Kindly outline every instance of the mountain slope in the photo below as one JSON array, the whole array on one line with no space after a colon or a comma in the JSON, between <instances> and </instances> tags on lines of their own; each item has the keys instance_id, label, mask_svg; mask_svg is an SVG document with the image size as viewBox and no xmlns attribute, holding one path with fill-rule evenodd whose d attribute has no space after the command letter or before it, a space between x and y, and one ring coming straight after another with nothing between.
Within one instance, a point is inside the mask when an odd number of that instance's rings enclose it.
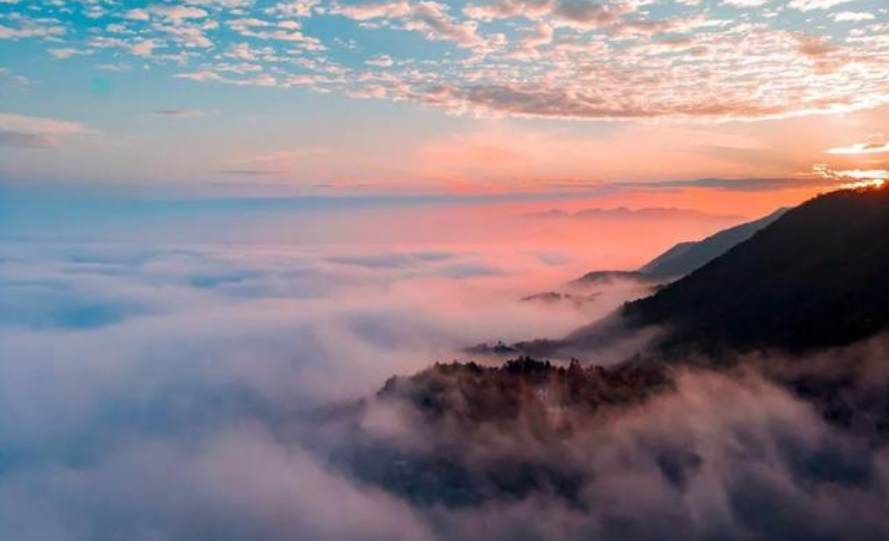
<instances>
[{"instance_id":1,"label":"mountain slope","mask_svg":"<svg viewBox=\"0 0 889 541\"><path fill-rule=\"evenodd\" d=\"M647 276L659 278L680 276L690 273L729 251L730 249L753 236L756 232L766 227L781 217L788 209L782 208L765 217L721 231L698 242L688 242L678 244L639 269L640 273Z\"/></svg>"},{"instance_id":2,"label":"mountain slope","mask_svg":"<svg viewBox=\"0 0 889 541\"><path fill-rule=\"evenodd\" d=\"M655 282L688 274L727 252L736 245L748 239L758 231L768 226L783 215L788 209L782 208L765 217L721 231L702 240L679 243L635 271L595 271L588 273L575 282L581 283L606 282L615 279L632 279Z\"/></svg>"},{"instance_id":3,"label":"mountain slope","mask_svg":"<svg viewBox=\"0 0 889 541\"><path fill-rule=\"evenodd\" d=\"M729 348L741 351L764 348L777 348L791 351L848 344L889 327L889 188L873 190L845 190L820 196L784 214L781 218L713 261L648 298L628 304L622 312L633 326L665 325L672 329L660 345L664 351L676 351L693 347L708 350Z\"/></svg>"}]
</instances>

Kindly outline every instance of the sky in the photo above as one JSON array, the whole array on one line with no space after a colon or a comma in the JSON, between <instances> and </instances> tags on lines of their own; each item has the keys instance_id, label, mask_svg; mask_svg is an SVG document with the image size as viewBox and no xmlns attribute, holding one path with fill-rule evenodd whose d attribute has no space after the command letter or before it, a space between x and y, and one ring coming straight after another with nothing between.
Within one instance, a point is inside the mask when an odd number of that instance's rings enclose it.
<instances>
[{"instance_id":1,"label":"sky","mask_svg":"<svg viewBox=\"0 0 889 541\"><path fill-rule=\"evenodd\" d=\"M174 195L249 196L404 196L504 194L587 195L605 184L671 182L698 179L788 179L820 189L824 181L884 177L889 159L889 8L880 0L500 0L488 2L385 1L381 2L228 0L138 1L90 0L0 0L0 184L17 187L50 186L107 193L146 190ZM774 197L772 207L800 198Z\"/></svg>"}]
</instances>

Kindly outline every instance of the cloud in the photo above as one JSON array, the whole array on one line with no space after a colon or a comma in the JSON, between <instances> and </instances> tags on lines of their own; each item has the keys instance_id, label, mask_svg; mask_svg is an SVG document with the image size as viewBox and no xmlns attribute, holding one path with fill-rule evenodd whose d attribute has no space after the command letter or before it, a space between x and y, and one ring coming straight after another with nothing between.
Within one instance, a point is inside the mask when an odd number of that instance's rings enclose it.
<instances>
[{"instance_id":1,"label":"cloud","mask_svg":"<svg viewBox=\"0 0 889 541\"><path fill-rule=\"evenodd\" d=\"M431 541L432 537L408 506L378 491L362 487L332 474L309 455L258 428L233 428L219 432L192 446L163 436L137 437L100 452L100 460L77 467L49 466L10 474L4 492L1 531L19 538L54 539L65 541L110 540L121 534L134 539L147 538L175 540L220 538L284 540L296 537L316 541L346 541L357 538L382 541L395 538L417 541ZM118 523L113 535L102 525L106 519Z\"/></svg>"},{"instance_id":2,"label":"cloud","mask_svg":"<svg viewBox=\"0 0 889 541\"><path fill-rule=\"evenodd\" d=\"M279 2L266 10L269 13L277 14L283 17L310 17L315 9L322 2L319 0L297 0L291 1Z\"/></svg>"},{"instance_id":3,"label":"cloud","mask_svg":"<svg viewBox=\"0 0 889 541\"><path fill-rule=\"evenodd\" d=\"M260 19L250 18L244 18L229 21L229 26L241 36L271 41L277 41L295 44L307 50L321 51L325 48L319 39L304 34L301 30L301 22L291 20L275 23Z\"/></svg>"},{"instance_id":4,"label":"cloud","mask_svg":"<svg viewBox=\"0 0 889 541\"><path fill-rule=\"evenodd\" d=\"M148 57L152 56L154 50L160 46L156 41L148 39L150 40L143 40L136 43L130 48L131 53L138 57Z\"/></svg>"},{"instance_id":5,"label":"cloud","mask_svg":"<svg viewBox=\"0 0 889 541\"><path fill-rule=\"evenodd\" d=\"M187 6L151 6L150 11L172 21L183 21L191 19L201 19L205 18L209 15L205 10Z\"/></svg>"},{"instance_id":6,"label":"cloud","mask_svg":"<svg viewBox=\"0 0 889 541\"><path fill-rule=\"evenodd\" d=\"M889 74L889 65L881 52L880 23L867 11L827 11L852 0L793 0L788 4L755 0L732 0L720 3L743 11L729 10L746 21L740 25L701 2L667 3L662 11L649 9L646 1L504 0L460 6L434 1L392 0L365 2L339 1L327 5L311 0L269 3L209 0L127 7L119 3L47 3L21 14L17 4L0 29L0 38L66 41L50 50L67 57L74 51L92 52L99 66L117 65L128 57L145 67L176 65L188 70L172 76L197 82L259 87L302 88L315 92L337 92L354 98L405 101L441 108L453 114L493 117L504 116L613 121L670 120L719 121L769 119L870 109L889 102L889 94L880 82ZM803 37L771 14L786 5L805 12L826 10L823 37ZM65 29L76 26L76 16L97 17L100 11L115 22L82 36ZM381 50L371 44L391 41L392 35L406 32L435 45ZM345 46L355 54L355 64L329 52ZM761 95L749 89L768 86L769 92ZM124 58L108 60L109 48Z\"/></svg>"},{"instance_id":7,"label":"cloud","mask_svg":"<svg viewBox=\"0 0 889 541\"><path fill-rule=\"evenodd\" d=\"M153 5L146 8L138 8L132 9L124 13L124 18L136 21L149 21L154 16L162 18L177 23L193 19L205 19L209 14L203 9L187 6L173 6Z\"/></svg>"},{"instance_id":8,"label":"cloud","mask_svg":"<svg viewBox=\"0 0 889 541\"><path fill-rule=\"evenodd\" d=\"M6 68L0 68L0 81L5 85L21 88L29 87L32 83L27 77L17 74Z\"/></svg>"},{"instance_id":9,"label":"cloud","mask_svg":"<svg viewBox=\"0 0 889 541\"><path fill-rule=\"evenodd\" d=\"M192 118L204 116L204 112L199 110L191 109L161 109L153 112L154 115L167 117L180 118Z\"/></svg>"},{"instance_id":10,"label":"cloud","mask_svg":"<svg viewBox=\"0 0 889 541\"><path fill-rule=\"evenodd\" d=\"M307 158L327 154L329 149L318 147L310 147L308 148L290 149L264 153L232 159L224 163L220 171L232 174L284 174L296 167Z\"/></svg>"},{"instance_id":11,"label":"cloud","mask_svg":"<svg viewBox=\"0 0 889 541\"><path fill-rule=\"evenodd\" d=\"M546 85L518 84L514 86L502 85L478 85L462 87L439 87L433 99L447 103L456 111L501 114L524 117L550 117L570 119L605 120L635 120L661 117L665 115L688 118L740 118L781 116L787 112L782 106L766 104L752 100L738 100L732 97L722 100L717 98L712 101L665 105L654 102L640 102L629 106L614 96L603 97L594 89L587 90L577 89L569 92L562 88Z\"/></svg>"},{"instance_id":12,"label":"cloud","mask_svg":"<svg viewBox=\"0 0 889 541\"><path fill-rule=\"evenodd\" d=\"M197 71L198 72L182 73L176 74L175 77L181 79L186 79L198 82L217 81L222 81L223 79L220 75L212 71L207 70Z\"/></svg>"},{"instance_id":13,"label":"cloud","mask_svg":"<svg viewBox=\"0 0 889 541\"><path fill-rule=\"evenodd\" d=\"M554 3L553 15L556 20L566 25L578 28L590 28L615 27L619 25L625 16L636 11L635 6L628 2L619 1L605 4L589 2L582 0L568 0Z\"/></svg>"},{"instance_id":14,"label":"cloud","mask_svg":"<svg viewBox=\"0 0 889 541\"><path fill-rule=\"evenodd\" d=\"M404 29L422 33L429 39L435 41L451 41L462 48L483 48L488 46L485 41L478 33L478 26L474 21L458 22L450 15L448 5L437 2L429 1L412 3L407 1L338 5L331 12L360 21L379 19L395 19L400 21Z\"/></svg>"},{"instance_id":15,"label":"cloud","mask_svg":"<svg viewBox=\"0 0 889 541\"><path fill-rule=\"evenodd\" d=\"M723 0L724 4L739 8L751 8L760 7L766 5L773 0Z\"/></svg>"},{"instance_id":16,"label":"cloud","mask_svg":"<svg viewBox=\"0 0 889 541\"><path fill-rule=\"evenodd\" d=\"M373 396L389 375L416 373L435 361L462 357L463 346L501 338L507 342L568 332L621 304L630 292L615 288L582 305L524 303L520 298L572 275L571 261L590 252L588 241L574 254L544 254L474 237L474 243L434 249L404 240L411 231L382 209L386 244L266 243L270 229L328 229L306 217L331 213L316 200L282 210L306 221L260 227L231 219L204 221L216 205L267 218L268 208L251 201L172 202L160 211L180 242L163 242L160 224L137 216L147 202L85 203L83 214L113 235L87 241L3 240L0 249L0 443L4 450L0 479L0 538L72 541L249 539L325 541L405 539L411 541L546 539L657 540L669 531L684 539L775 539L791 530L807 538L873 539L885 537L886 453L822 419L817 404L802 401L776 382L799 371L821 378L842 367L842 396L866 407L852 425L866 427L885 404L884 340L794 363L768 356L753 360L772 371L717 374L680 369L673 387L631 407L600 409L601 417L573 416L550 395L529 391L526 411L482 426L460 424L459 410L444 423L422 417L409 403L388 402ZM55 212L29 213L30 218L71 230L81 221L68 218L78 199L68 193ZM249 232L238 242L183 242L184 231L205 228ZM448 206L440 223L457 228L467 216ZM186 221L176 221L176 204L189 208ZM356 226L368 230L373 221L359 214Z\"/></svg>"},{"instance_id":17,"label":"cloud","mask_svg":"<svg viewBox=\"0 0 889 541\"><path fill-rule=\"evenodd\" d=\"M147 10L140 8L130 10L123 14L123 17L130 20L141 21L146 21L150 20L150 14Z\"/></svg>"},{"instance_id":18,"label":"cloud","mask_svg":"<svg viewBox=\"0 0 889 541\"><path fill-rule=\"evenodd\" d=\"M554 35L552 27L542 23L538 23L535 27L532 33L523 38L520 42L515 54L517 58L537 58L540 54L538 48L552 43Z\"/></svg>"},{"instance_id":19,"label":"cloud","mask_svg":"<svg viewBox=\"0 0 889 541\"><path fill-rule=\"evenodd\" d=\"M495 278L504 290L491 291L482 282L491 280L488 268L506 269L505 260L463 253L409 252L284 250L258 245L235 248L138 244L56 244L5 242L0 243L0 286L6 291L0 303L0 401L4 466L0 536L87 525L85 533L72 532L61 539L95 539L104 516L127 523L141 513L164 539L185 535L181 512L191 516L192 536L210 535L227 524L265 531L264 538L292 537L299 528L338 528L348 523L334 515L297 517L290 508L288 531L276 533L275 508L295 505L263 493L266 482L251 465L243 473L257 481L246 493L224 479L231 462L203 478L203 461L238 439L248 449L266 449L271 455L233 452L230 459L269 465L269 476L291 459L303 463L300 441L278 439L289 422L284 418L334 400L350 400L370 392L391 373L408 372L494 334L511 340L528 334L569 329L590 316L588 311L529 306L519 300L525 286L501 272ZM240 495L256 502L252 511L215 513L204 509ZM169 467L182 482L181 500L170 501L158 474ZM308 492L301 483L291 486L310 505L322 505L323 481L319 477ZM85 507L56 512L57 498L81 500ZM409 525L411 513L395 503L382 506L402 510L392 524ZM112 509L98 505L107 498L118 502ZM91 459L77 466L68 462L78 456ZM535 257L528 256L526 265L541 266ZM68 485L69 475L84 481ZM471 323L470 313L486 319ZM376 492L354 488L357 495ZM30 504L37 514L23 513ZM539 313L549 314L542 326Z\"/></svg>"},{"instance_id":20,"label":"cloud","mask_svg":"<svg viewBox=\"0 0 889 541\"><path fill-rule=\"evenodd\" d=\"M889 152L889 141L880 134L872 137L867 142L851 144L847 146L833 147L827 150L827 154L838 155L852 155L875 154L880 154Z\"/></svg>"},{"instance_id":21,"label":"cloud","mask_svg":"<svg viewBox=\"0 0 889 541\"><path fill-rule=\"evenodd\" d=\"M370 2L338 5L333 12L360 21L386 17L386 18L403 17L410 13L410 3L406 1L396 1L390 2L384 1L382 2Z\"/></svg>"},{"instance_id":22,"label":"cloud","mask_svg":"<svg viewBox=\"0 0 889 541\"><path fill-rule=\"evenodd\" d=\"M802 11L823 10L827 10L837 6L854 2L859 0L792 0L787 6Z\"/></svg>"},{"instance_id":23,"label":"cloud","mask_svg":"<svg viewBox=\"0 0 889 541\"><path fill-rule=\"evenodd\" d=\"M48 50L49 53L55 58L62 60L67 59L73 57L77 55L88 54L85 52L77 49L71 48L58 48Z\"/></svg>"},{"instance_id":24,"label":"cloud","mask_svg":"<svg viewBox=\"0 0 889 541\"><path fill-rule=\"evenodd\" d=\"M0 23L0 40L10 39L14 40L23 39L33 39L50 40L58 38L66 34L66 29L56 21L44 19L34 19L27 17L19 16L21 17L9 17L5 20L15 21L16 24L9 26Z\"/></svg>"},{"instance_id":25,"label":"cloud","mask_svg":"<svg viewBox=\"0 0 889 541\"><path fill-rule=\"evenodd\" d=\"M565 398L551 389L531 389L518 404L498 402L498 387L463 387L463 399L456 388L458 378L441 377L430 385L441 391L433 408L425 410L420 400L383 397L367 411L360 434L349 440L355 454L343 467L360 478L416 503L439 526L444 539L510 539L521 533L532 538L626 540L656 539L667 533L686 539L775 539L793 532L807 538L864 539L886 535L889 525L881 511L887 463L883 447L870 448L854 436L826 423L808 404L753 372L723 374L680 371L673 387L636 406L597 409L596 414L558 406ZM480 411L461 409L480 402L490 405L503 404L513 415L475 420ZM389 468L398 468L399 477L388 478ZM839 354L828 355L833 363L843 362ZM782 364L782 359L763 359L763 363ZM369 468L371 463L382 464L382 471Z\"/></svg>"},{"instance_id":26,"label":"cloud","mask_svg":"<svg viewBox=\"0 0 889 541\"><path fill-rule=\"evenodd\" d=\"M838 51L839 47L830 44L825 37L817 36L802 36L800 39L800 52L809 57L820 57Z\"/></svg>"},{"instance_id":27,"label":"cloud","mask_svg":"<svg viewBox=\"0 0 889 541\"><path fill-rule=\"evenodd\" d=\"M835 183L839 188L855 189L859 188L878 187L883 185L889 178L889 169L835 169L825 164L817 164L813 166L813 171L818 175Z\"/></svg>"},{"instance_id":28,"label":"cloud","mask_svg":"<svg viewBox=\"0 0 889 541\"><path fill-rule=\"evenodd\" d=\"M79 135L87 134L91 132L87 127L79 123L70 121L28 116L10 113L0 113L0 146L31 149L38 149L49 148L57 146L63 138Z\"/></svg>"},{"instance_id":29,"label":"cloud","mask_svg":"<svg viewBox=\"0 0 889 541\"><path fill-rule=\"evenodd\" d=\"M838 12L831 15L831 18L836 22L858 22L871 20L875 19L875 15L868 12L859 12L845 11L843 12Z\"/></svg>"},{"instance_id":30,"label":"cloud","mask_svg":"<svg viewBox=\"0 0 889 541\"><path fill-rule=\"evenodd\" d=\"M252 4L254 0L185 0L185 3L192 5L196 5L208 7L220 7L228 9L235 9L248 7Z\"/></svg>"},{"instance_id":31,"label":"cloud","mask_svg":"<svg viewBox=\"0 0 889 541\"><path fill-rule=\"evenodd\" d=\"M399 268L412 267L420 263L434 261L445 261L454 257L453 254L437 252L432 252L428 253L389 254L381 255L342 255L330 257L330 261L341 264L348 265L353 265L370 268Z\"/></svg>"},{"instance_id":32,"label":"cloud","mask_svg":"<svg viewBox=\"0 0 889 541\"><path fill-rule=\"evenodd\" d=\"M381 56L369 59L366 62L367 65L379 67L390 67L395 64L391 56L385 55L381 55Z\"/></svg>"}]
</instances>

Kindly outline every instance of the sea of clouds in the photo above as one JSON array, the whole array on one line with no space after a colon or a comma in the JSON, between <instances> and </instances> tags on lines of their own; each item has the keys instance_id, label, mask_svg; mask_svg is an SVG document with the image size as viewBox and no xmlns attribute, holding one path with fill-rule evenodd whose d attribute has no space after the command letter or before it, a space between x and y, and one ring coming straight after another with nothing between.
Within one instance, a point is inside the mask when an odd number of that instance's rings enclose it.
<instances>
[{"instance_id":1,"label":"sea of clouds","mask_svg":"<svg viewBox=\"0 0 889 541\"><path fill-rule=\"evenodd\" d=\"M539 335L558 335L613 307L617 299L587 306L538 304L520 301L523 294L536 292L526 276L554 264L551 254L498 255L494 253L298 247L282 245L176 245L151 243L6 241L0 245L0 487L0 538L21 540L176 539L388 539L432 535L410 506L329 471L318 457L305 454L300 441L279 436L284 428L304 413L325 404L351 401L374 392L389 375L417 372L433 361L454 359L464 347L496 338L511 341Z\"/></svg>"},{"instance_id":2,"label":"sea of clouds","mask_svg":"<svg viewBox=\"0 0 889 541\"><path fill-rule=\"evenodd\" d=\"M392 446L443 443L465 447L466 465L484 468L478 457L534 458L578 476L579 500L570 503L546 491L518 499L502 493L473 508L418 504L361 478L330 460L350 440L314 416L317 411L372 396L390 375L415 373L438 361L467 358L462 348L484 342L562 336L605 315L645 289L625 285L600 291L586 303L539 303L520 300L575 277L571 254L467 245L460 247L283 244L76 240L63 242L36 239L0 241L0 538L21 541L270 541L606 539L877 539L889 536L889 523L883 511L889 498L889 457L886 450L826 423L809 405L755 374L681 374L676 389L646 404L609 415L553 447L520 433L496 432L487 439L410 423L396 416L361 425ZM867 358L885 357L886 348L877 347Z\"/></svg>"}]
</instances>

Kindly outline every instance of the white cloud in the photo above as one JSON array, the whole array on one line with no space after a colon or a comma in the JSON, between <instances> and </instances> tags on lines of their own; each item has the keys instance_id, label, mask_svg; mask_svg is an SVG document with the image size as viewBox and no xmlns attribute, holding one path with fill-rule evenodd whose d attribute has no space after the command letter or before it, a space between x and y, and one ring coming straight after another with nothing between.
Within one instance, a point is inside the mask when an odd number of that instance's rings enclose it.
<instances>
[{"instance_id":1,"label":"white cloud","mask_svg":"<svg viewBox=\"0 0 889 541\"><path fill-rule=\"evenodd\" d=\"M23 148L46 148L56 146L62 138L90 133L89 129L80 123L56 119L28 116L11 113L0 113L0 146Z\"/></svg>"},{"instance_id":2,"label":"white cloud","mask_svg":"<svg viewBox=\"0 0 889 541\"><path fill-rule=\"evenodd\" d=\"M603 418L568 418L557 408L537 419L510 418L512 430L496 423L461 433L459 423L437 424L376 402L372 395L389 375L412 373L437 360L450 360L455 348L484 335L556 332L588 317L517 301L522 282L510 278L529 268L499 254L380 250L250 244L154 244L150 242L18 242L0 244L0 416L5 457L0 498L0 538L62 541L263 539L270 541L426 541L515 539L518 534L564 539L626 540L628 530L645 539L680 531L683 539L779 538L787 530L810 538L853 531L878 540L889 528L885 517L886 447L870 447L822 421L811 406L755 374L678 373L673 390L661 392L630 408L610 408ZM396 459L372 455L374 468L396 467L398 478L427 491L442 487L435 468L401 467L409 449L456 450L443 464L473 467L461 490L499 464L543 466L532 471L572 482L534 489L523 498L511 497L508 488L482 492L482 504L465 506L424 505L352 472L351 466L367 458L364 437ZM877 364L863 373L869 397L882 396L885 368ZM886 348L876 343L861 348L877 360L885 357ZM559 430L530 430L546 420L559 421ZM375 408L353 417L363 396ZM560 487L577 488L572 500L557 497ZM811 366L819 359L801 359L792 369ZM781 360L770 356L762 363L777 370ZM130 209L123 204L112 213L120 219ZM507 272L486 282L484 272Z\"/></svg>"},{"instance_id":3,"label":"white cloud","mask_svg":"<svg viewBox=\"0 0 889 541\"><path fill-rule=\"evenodd\" d=\"M740 8L751 8L764 6L773 0L722 0L725 4Z\"/></svg>"},{"instance_id":4,"label":"white cloud","mask_svg":"<svg viewBox=\"0 0 889 541\"><path fill-rule=\"evenodd\" d=\"M191 19L202 19L207 17L208 13L203 9L185 6L151 6L150 11L172 21L183 21Z\"/></svg>"},{"instance_id":5,"label":"white cloud","mask_svg":"<svg viewBox=\"0 0 889 541\"><path fill-rule=\"evenodd\" d=\"M787 5L790 7L801 11L824 10L830 9L837 6L857 1L859 0L793 0Z\"/></svg>"},{"instance_id":6,"label":"white cloud","mask_svg":"<svg viewBox=\"0 0 889 541\"><path fill-rule=\"evenodd\" d=\"M154 40L148 39L137 42L130 47L132 54L139 57L151 57L155 49L159 47L159 44Z\"/></svg>"},{"instance_id":7,"label":"white cloud","mask_svg":"<svg viewBox=\"0 0 889 541\"><path fill-rule=\"evenodd\" d=\"M366 60L365 62L367 65L379 67L390 67L394 65L393 59L388 55L383 55Z\"/></svg>"},{"instance_id":8,"label":"white cloud","mask_svg":"<svg viewBox=\"0 0 889 541\"><path fill-rule=\"evenodd\" d=\"M48 50L49 54L58 59L67 59L77 55L84 54L84 52L77 49L71 48L57 48Z\"/></svg>"},{"instance_id":9,"label":"white cloud","mask_svg":"<svg viewBox=\"0 0 889 541\"><path fill-rule=\"evenodd\" d=\"M271 7L266 9L266 12L272 14L282 17L297 17L299 18L311 16L313 9L321 4L321 0L296 0L292 1L280 2Z\"/></svg>"},{"instance_id":10,"label":"white cloud","mask_svg":"<svg viewBox=\"0 0 889 541\"><path fill-rule=\"evenodd\" d=\"M258 59L256 55L249 43L243 42L241 43L233 44L229 49L226 55L233 58L250 61Z\"/></svg>"},{"instance_id":11,"label":"white cloud","mask_svg":"<svg viewBox=\"0 0 889 541\"><path fill-rule=\"evenodd\" d=\"M36 22L24 19L18 27L0 25L0 40L7 39L15 39L56 38L66 34L66 29L61 25L44 22Z\"/></svg>"},{"instance_id":12,"label":"white cloud","mask_svg":"<svg viewBox=\"0 0 889 541\"><path fill-rule=\"evenodd\" d=\"M174 78L191 80L196 82L217 81L224 81L223 77L212 71L206 70L196 71L197 72L182 73L176 74Z\"/></svg>"},{"instance_id":13,"label":"white cloud","mask_svg":"<svg viewBox=\"0 0 889 541\"><path fill-rule=\"evenodd\" d=\"M185 3L191 5L196 5L210 7L220 7L229 9L240 8L245 8L251 6L255 0L185 0Z\"/></svg>"},{"instance_id":14,"label":"white cloud","mask_svg":"<svg viewBox=\"0 0 889 541\"><path fill-rule=\"evenodd\" d=\"M852 145L830 148L826 153L837 155L853 155L874 154L889 153L889 140L882 138L876 138L864 143L857 143Z\"/></svg>"},{"instance_id":15,"label":"white cloud","mask_svg":"<svg viewBox=\"0 0 889 541\"><path fill-rule=\"evenodd\" d=\"M140 21L145 21L150 20L150 15L148 11L140 8L130 10L123 15L126 19Z\"/></svg>"},{"instance_id":16,"label":"white cloud","mask_svg":"<svg viewBox=\"0 0 889 541\"><path fill-rule=\"evenodd\" d=\"M5 84L21 88L28 87L32 82L26 77L17 74L6 68L0 68L0 80Z\"/></svg>"},{"instance_id":17,"label":"white cloud","mask_svg":"<svg viewBox=\"0 0 889 541\"><path fill-rule=\"evenodd\" d=\"M838 12L831 15L831 18L836 22L856 22L867 21L875 19L875 15L868 12L857 12L845 11L843 12Z\"/></svg>"}]
</instances>

